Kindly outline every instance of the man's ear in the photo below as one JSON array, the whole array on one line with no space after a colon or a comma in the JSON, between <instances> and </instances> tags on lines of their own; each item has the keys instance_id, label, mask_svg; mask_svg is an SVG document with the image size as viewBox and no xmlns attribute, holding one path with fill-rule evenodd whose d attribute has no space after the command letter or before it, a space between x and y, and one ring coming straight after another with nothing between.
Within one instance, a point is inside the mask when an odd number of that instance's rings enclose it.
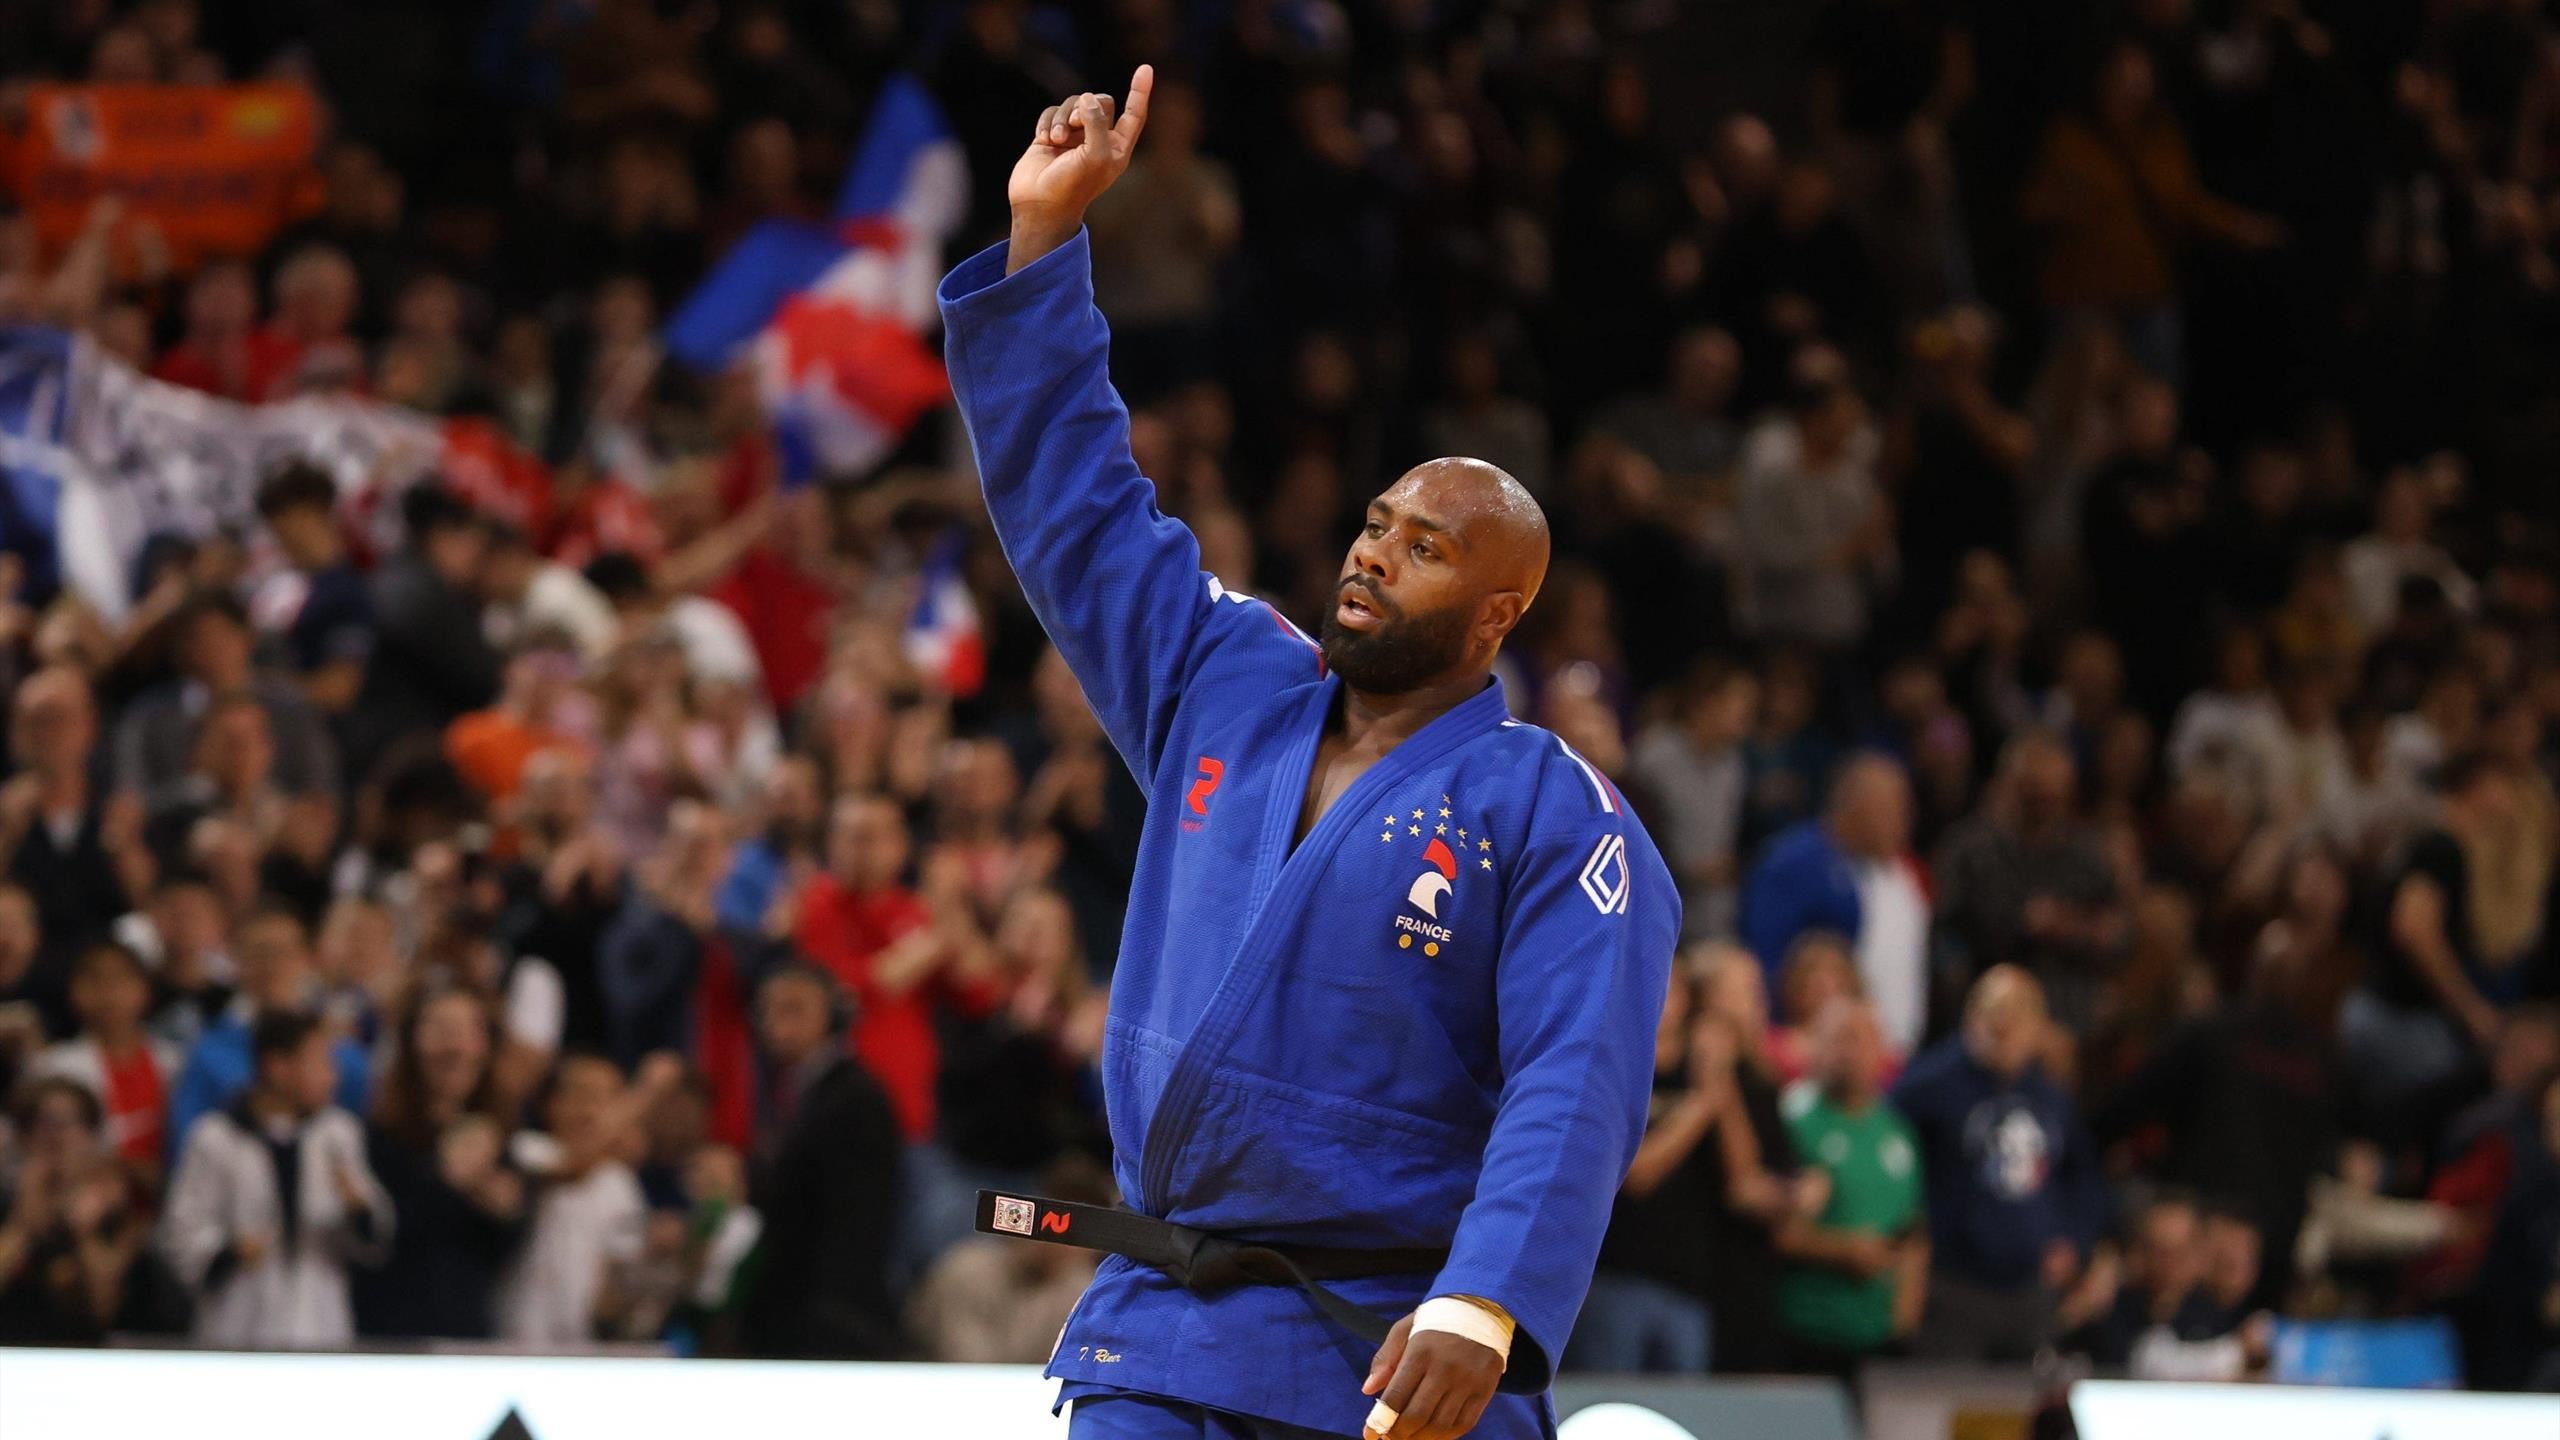
<instances>
[{"instance_id":1,"label":"man's ear","mask_svg":"<svg viewBox=\"0 0 2560 1440\"><path fill-rule=\"evenodd\" d=\"M1528 603L1526 595L1518 591L1499 591L1488 596L1483 603L1477 626L1478 635L1489 644L1498 645L1514 630L1525 613Z\"/></svg>"}]
</instances>

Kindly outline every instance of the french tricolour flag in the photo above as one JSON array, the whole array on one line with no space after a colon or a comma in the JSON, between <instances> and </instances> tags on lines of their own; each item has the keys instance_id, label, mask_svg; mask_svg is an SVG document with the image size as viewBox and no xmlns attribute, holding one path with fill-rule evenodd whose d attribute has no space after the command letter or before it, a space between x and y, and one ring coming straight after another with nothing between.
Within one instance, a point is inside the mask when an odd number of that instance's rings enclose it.
<instances>
[{"instance_id":1,"label":"french tricolour flag","mask_svg":"<svg viewBox=\"0 0 2560 1440\"><path fill-rule=\"evenodd\" d=\"M670 354L700 371L752 362L774 429L785 485L868 470L893 450L920 416L949 402L948 376L923 339L937 319L934 295L944 241L965 216L968 199L964 153L934 100L912 76L890 77L874 107L829 224L782 220L762 222L747 232L668 321L665 338Z\"/></svg>"},{"instance_id":2,"label":"french tricolour flag","mask_svg":"<svg viewBox=\"0 0 2560 1440\"><path fill-rule=\"evenodd\" d=\"M908 659L930 685L955 698L975 696L985 679L986 651L977 608L967 587L963 569L969 537L956 530L939 541L922 566L920 593L904 634L904 648Z\"/></svg>"}]
</instances>

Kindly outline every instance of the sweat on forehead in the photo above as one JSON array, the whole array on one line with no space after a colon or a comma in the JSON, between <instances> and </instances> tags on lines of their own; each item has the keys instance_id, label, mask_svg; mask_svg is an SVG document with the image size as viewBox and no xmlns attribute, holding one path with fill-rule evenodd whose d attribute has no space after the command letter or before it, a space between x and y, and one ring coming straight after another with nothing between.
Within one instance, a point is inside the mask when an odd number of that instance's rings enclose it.
<instances>
[{"instance_id":1,"label":"sweat on forehead","mask_svg":"<svg viewBox=\"0 0 2560 1440\"><path fill-rule=\"evenodd\" d=\"M1495 588L1516 589L1533 598L1545 574L1549 553L1548 523L1537 500L1511 474L1483 460L1463 457L1444 457L1424 462L1405 473L1373 502L1450 532L1477 561L1497 572L1510 572Z\"/></svg>"}]
</instances>

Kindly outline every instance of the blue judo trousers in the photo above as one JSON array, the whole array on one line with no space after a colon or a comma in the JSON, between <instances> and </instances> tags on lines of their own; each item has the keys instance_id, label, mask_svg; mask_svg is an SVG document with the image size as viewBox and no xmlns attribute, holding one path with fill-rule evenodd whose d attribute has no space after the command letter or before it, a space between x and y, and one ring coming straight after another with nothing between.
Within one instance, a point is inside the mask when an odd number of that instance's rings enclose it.
<instances>
[{"instance_id":1,"label":"blue judo trousers","mask_svg":"<svg viewBox=\"0 0 2560 1440\"><path fill-rule=\"evenodd\" d=\"M1315 643L1272 608L1205 575L1193 534L1161 513L1130 453L1127 413L1107 380L1109 333L1092 300L1088 240L1083 235L1007 278L1004 245L965 260L941 285L949 367L997 535L1036 612L1149 801L1110 1004L1102 1066L1117 1181L1127 1204L1145 1214L1252 1241L1363 1248L1448 1247L1439 1273L1334 1282L1351 1302L1393 1316L1436 1294L1486 1297L1518 1322L1505 1386L1473 1433L1491 1440L1554 1435L1547 1385L1588 1286L1614 1194L1642 1137L1658 1018L1680 922L1678 895L1655 847L1612 784L1550 732L1511 719L1493 684L1391 750L1295 842L1314 757L1341 690ZM1111 1256L1075 1309L1046 1370L1078 1404L1076 1435L1359 1435L1372 1347L1327 1321L1299 1289L1261 1284L1195 1295L1152 1268Z\"/></svg>"}]
</instances>

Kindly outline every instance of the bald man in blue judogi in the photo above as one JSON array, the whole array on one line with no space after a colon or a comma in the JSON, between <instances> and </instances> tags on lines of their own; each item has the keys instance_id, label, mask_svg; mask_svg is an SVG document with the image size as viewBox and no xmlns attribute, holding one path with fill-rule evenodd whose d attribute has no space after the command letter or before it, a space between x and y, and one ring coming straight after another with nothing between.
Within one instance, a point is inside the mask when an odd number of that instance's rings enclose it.
<instances>
[{"instance_id":1,"label":"bald man in blue judogi","mask_svg":"<svg viewBox=\"0 0 2560 1440\"><path fill-rule=\"evenodd\" d=\"M1613 1196L1640 1140L1679 910L1676 890L1651 841L1607 778L1547 731L1510 719L1489 667L1544 575L1545 520L1516 482L1478 461L1433 461L1373 502L1319 641L1202 571L1195 537L1160 511L1130 452L1126 414L1107 377L1108 332L1093 303L1083 208L1127 166L1152 77L1141 69L1124 116L1093 94L1050 109L1012 180L1013 238L963 263L942 285L950 367L998 536L1040 618L1150 801L1107 1022L1103 1070L1116 1176L1129 1208L1216 1234L1275 1244L1363 1249L1447 1248L1438 1272L1343 1279L1327 1287L1369 1311L1407 1317L1378 1349L1330 1321L1300 1288L1257 1283L1200 1295L1148 1264L1107 1259L1051 1357L1079 1436L1355 1436L1380 1423L1391 1440L1553 1435L1547 1382L1586 1292Z\"/></svg>"}]
</instances>

